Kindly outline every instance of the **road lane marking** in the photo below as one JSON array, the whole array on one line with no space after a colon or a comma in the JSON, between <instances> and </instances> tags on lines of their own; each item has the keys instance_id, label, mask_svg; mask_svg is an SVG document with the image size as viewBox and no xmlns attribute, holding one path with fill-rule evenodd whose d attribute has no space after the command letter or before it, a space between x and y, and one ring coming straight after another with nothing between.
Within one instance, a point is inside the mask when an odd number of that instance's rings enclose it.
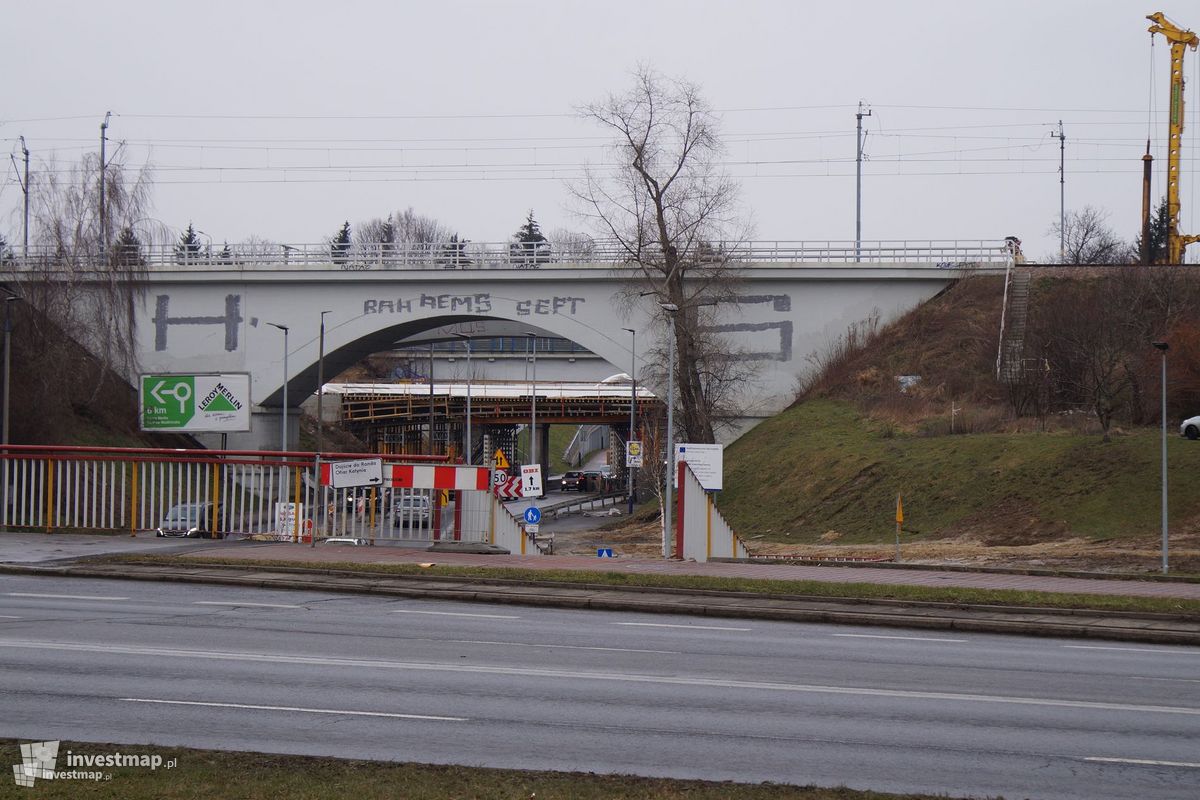
<instances>
[{"instance_id":1,"label":"road lane marking","mask_svg":"<svg viewBox=\"0 0 1200 800\"><path fill-rule=\"evenodd\" d=\"M1107 757L1086 757L1082 760L1093 762L1115 763L1156 766L1168 766L1200 769L1200 763L1167 761L1163 760L1138 759Z\"/></svg>"},{"instance_id":2,"label":"road lane marking","mask_svg":"<svg viewBox=\"0 0 1200 800\"><path fill-rule=\"evenodd\" d=\"M1151 653L1159 655L1185 655L1195 657L1200 654L1200 651L1192 651L1161 649L1107 646L1062 645L1063 649L1074 649L1097 650L1117 651Z\"/></svg>"},{"instance_id":3,"label":"road lane marking","mask_svg":"<svg viewBox=\"0 0 1200 800\"><path fill-rule=\"evenodd\" d=\"M120 601L129 600L129 597L100 596L80 595L52 594L35 593L13 592L6 592L5 595L13 597L20 597L50 599L96 600Z\"/></svg>"},{"instance_id":4,"label":"road lane marking","mask_svg":"<svg viewBox=\"0 0 1200 800\"><path fill-rule=\"evenodd\" d=\"M255 607L268 608L297 609L304 608L304 605L284 604L278 604L251 602L213 601L195 601L191 604L202 605L240 607Z\"/></svg>"},{"instance_id":5,"label":"road lane marking","mask_svg":"<svg viewBox=\"0 0 1200 800\"><path fill-rule=\"evenodd\" d=\"M937 642L958 643L965 643L969 640L925 637L901 636L857 634L833 634L831 636L847 638L859 638L882 639Z\"/></svg>"},{"instance_id":6,"label":"road lane marking","mask_svg":"<svg viewBox=\"0 0 1200 800\"><path fill-rule=\"evenodd\" d=\"M520 619L520 616L514 615L506 615L475 613L449 612L410 610L390 610L389 613L432 615L460 617L482 618L493 619Z\"/></svg>"},{"instance_id":7,"label":"road lane marking","mask_svg":"<svg viewBox=\"0 0 1200 800\"><path fill-rule=\"evenodd\" d=\"M123 701L141 703L242 709L255 710L296 712L322 714L393 718L438 721L469 721L468 718L443 716L396 713L311 708L212 702L136 698L122 698Z\"/></svg>"},{"instance_id":8,"label":"road lane marking","mask_svg":"<svg viewBox=\"0 0 1200 800\"><path fill-rule=\"evenodd\" d=\"M605 647L595 646L585 646L558 644L541 644L518 642L486 641L475 640L420 639L419 641L489 645L547 648L554 649L575 649L595 651L682 655L682 651Z\"/></svg>"},{"instance_id":9,"label":"road lane marking","mask_svg":"<svg viewBox=\"0 0 1200 800\"><path fill-rule=\"evenodd\" d=\"M625 626L649 627L672 628L695 630L712 630L735 631L751 631L751 628L712 626L675 624L655 623L619 622L611 624Z\"/></svg>"},{"instance_id":10,"label":"road lane marking","mask_svg":"<svg viewBox=\"0 0 1200 800\"><path fill-rule=\"evenodd\" d=\"M0 618L7 619L21 619L22 617L11 615L0 615Z\"/></svg>"},{"instance_id":11,"label":"road lane marking","mask_svg":"<svg viewBox=\"0 0 1200 800\"><path fill-rule=\"evenodd\" d=\"M1068 708L1105 711L1163 713L1200 717L1200 707L1165 706L1029 697L824 685L816 685L730 679L645 674L463 664L452 662L410 662L228 651L195 650L129 645L94 644L10 639L0 638L0 648L14 648L131 655L143 657L220 660L227 661L396 670L560 679L575 681L588 680L696 687L875 697L923 701L934 700Z\"/></svg>"},{"instance_id":12,"label":"road lane marking","mask_svg":"<svg viewBox=\"0 0 1200 800\"><path fill-rule=\"evenodd\" d=\"M1196 683L1200 683L1200 679L1174 678L1166 677L1136 676L1132 676L1129 678L1133 680L1156 681L1179 682Z\"/></svg>"}]
</instances>

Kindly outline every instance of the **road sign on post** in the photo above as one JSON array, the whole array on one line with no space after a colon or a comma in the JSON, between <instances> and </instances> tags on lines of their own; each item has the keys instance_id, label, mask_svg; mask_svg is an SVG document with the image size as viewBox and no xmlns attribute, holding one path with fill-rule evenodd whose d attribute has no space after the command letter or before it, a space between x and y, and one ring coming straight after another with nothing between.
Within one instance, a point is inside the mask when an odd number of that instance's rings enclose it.
<instances>
[{"instance_id":1,"label":"road sign on post","mask_svg":"<svg viewBox=\"0 0 1200 800\"><path fill-rule=\"evenodd\" d=\"M525 497L540 497L543 493L543 489L541 464L521 465L521 486L522 492Z\"/></svg>"},{"instance_id":2,"label":"road sign on post","mask_svg":"<svg viewBox=\"0 0 1200 800\"><path fill-rule=\"evenodd\" d=\"M205 432L244 432L250 430L250 378L249 374L202 374L190 375L170 374L140 375L139 391L140 428L145 431Z\"/></svg>"},{"instance_id":3,"label":"road sign on post","mask_svg":"<svg viewBox=\"0 0 1200 800\"><path fill-rule=\"evenodd\" d=\"M526 508L523 514L524 521L532 525L539 524L542 516L539 508L531 506Z\"/></svg>"},{"instance_id":4,"label":"road sign on post","mask_svg":"<svg viewBox=\"0 0 1200 800\"><path fill-rule=\"evenodd\" d=\"M329 483L335 489L383 485L382 468L382 459L356 459L358 460L336 461L326 462L329 466Z\"/></svg>"},{"instance_id":5,"label":"road sign on post","mask_svg":"<svg viewBox=\"0 0 1200 800\"><path fill-rule=\"evenodd\" d=\"M641 468L643 465L643 457L642 442L633 440L626 443L626 462L625 466L628 468Z\"/></svg>"}]
</instances>

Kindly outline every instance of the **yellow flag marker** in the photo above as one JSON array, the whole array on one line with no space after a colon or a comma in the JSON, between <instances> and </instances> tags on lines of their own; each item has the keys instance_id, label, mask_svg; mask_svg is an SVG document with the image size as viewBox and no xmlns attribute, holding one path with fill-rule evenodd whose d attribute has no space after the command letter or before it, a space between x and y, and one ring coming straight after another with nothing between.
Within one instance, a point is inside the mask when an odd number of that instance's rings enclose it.
<instances>
[{"instance_id":1,"label":"yellow flag marker","mask_svg":"<svg viewBox=\"0 0 1200 800\"><path fill-rule=\"evenodd\" d=\"M900 545L901 528L903 521L903 508L901 495L898 493L897 497L895 518L896 526L895 553L895 560L898 564L901 560Z\"/></svg>"}]
</instances>

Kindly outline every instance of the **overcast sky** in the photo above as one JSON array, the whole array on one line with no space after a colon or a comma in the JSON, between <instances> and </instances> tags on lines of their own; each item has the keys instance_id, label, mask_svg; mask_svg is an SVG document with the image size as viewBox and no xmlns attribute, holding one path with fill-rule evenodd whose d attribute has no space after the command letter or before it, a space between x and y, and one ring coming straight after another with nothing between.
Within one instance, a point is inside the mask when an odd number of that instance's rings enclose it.
<instances>
[{"instance_id":1,"label":"overcast sky","mask_svg":"<svg viewBox=\"0 0 1200 800\"><path fill-rule=\"evenodd\" d=\"M760 240L853 240L855 210L855 110L860 99L869 105L863 187L863 239L997 239L1016 234L1035 259L1055 252L1059 197L1057 122L1066 134L1066 208L1098 207L1122 237L1132 239L1139 227L1142 153L1149 133L1156 159L1155 199L1164 193L1168 50L1160 36L1152 49L1144 15L1160 9L1181 26L1200 30L1200 4L1178 0L1142 4L1121 0L949 2L665 1L343 2L63 2L40 0L5 5L0 142L19 156L18 135L25 135L35 169L53 155L60 167L96 149L104 112L111 110L110 147L126 165L154 168L154 216L177 231L191 222L218 243L254 236L287 243L320 242L347 220L353 224L411 206L475 241L505 241L532 208L544 231L585 227L570 212L562 181L607 158L602 130L576 117L575 108L628 88L637 63L696 82L720 117L728 171L742 182L742 202ZM1200 53L1187 52L1189 87L1183 170L1183 232L1200 233L1197 147L1200 143ZM19 242L21 192L10 163L0 186L0 232Z\"/></svg>"}]
</instances>

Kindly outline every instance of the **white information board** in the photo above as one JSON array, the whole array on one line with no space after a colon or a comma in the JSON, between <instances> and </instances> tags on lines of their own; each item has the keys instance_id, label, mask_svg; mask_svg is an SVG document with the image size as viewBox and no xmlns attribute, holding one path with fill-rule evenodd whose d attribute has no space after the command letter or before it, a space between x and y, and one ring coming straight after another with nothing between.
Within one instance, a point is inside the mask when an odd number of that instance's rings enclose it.
<instances>
[{"instance_id":1,"label":"white information board","mask_svg":"<svg viewBox=\"0 0 1200 800\"><path fill-rule=\"evenodd\" d=\"M720 491L723 487L723 444L707 444L677 443L672 476L676 489L678 482L678 464L682 461L687 463L703 488L707 491Z\"/></svg>"}]
</instances>

